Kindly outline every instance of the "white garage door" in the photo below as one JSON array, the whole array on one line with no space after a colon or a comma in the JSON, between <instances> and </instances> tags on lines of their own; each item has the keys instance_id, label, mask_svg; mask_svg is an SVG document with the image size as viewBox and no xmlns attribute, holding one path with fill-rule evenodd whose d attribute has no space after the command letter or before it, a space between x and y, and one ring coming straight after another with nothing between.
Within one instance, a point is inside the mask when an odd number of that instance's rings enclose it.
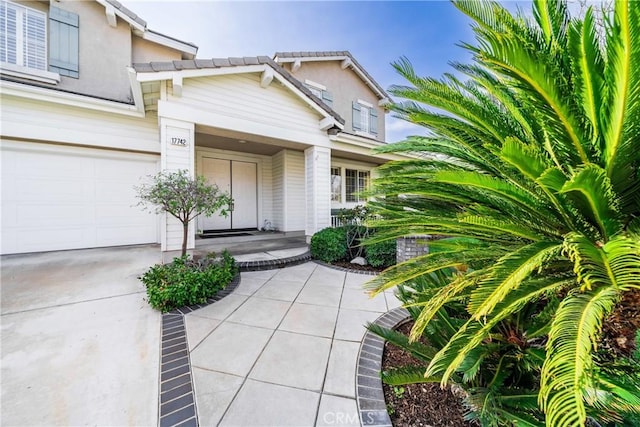
<instances>
[{"instance_id":1,"label":"white garage door","mask_svg":"<svg viewBox=\"0 0 640 427\"><path fill-rule=\"evenodd\" d=\"M67 147L33 143L2 141L2 225L1 250L3 254L110 246L158 242L157 216L137 208L134 186L140 184L142 177L155 174L158 168L158 156L96 149Z\"/></svg>"}]
</instances>

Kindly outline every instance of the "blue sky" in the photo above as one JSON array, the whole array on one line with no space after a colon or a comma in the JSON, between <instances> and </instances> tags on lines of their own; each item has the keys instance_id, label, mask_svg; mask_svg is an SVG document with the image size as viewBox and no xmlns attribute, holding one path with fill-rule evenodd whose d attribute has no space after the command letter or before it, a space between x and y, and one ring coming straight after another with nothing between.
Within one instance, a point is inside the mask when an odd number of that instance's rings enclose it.
<instances>
[{"instance_id":1,"label":"blue sky","mask_svg":"<svg viewBox=\"0 0 640 427\"><path fill-rule=\"evenodd\" d=\"M419 75L438 77L449 70L448 61L468 61L469 55L461 48L455 45L461 41L474 41L468 18L447 1L382 1L368 2L360 1L286 2L264 1L142 1L131 0L121 2L148 22L149 28L183 40L193 42L199 46L198 58L241 56L273 55L277 51L302 51L349 50L385 90L393 84L405 83L389 64L405 55L413 64ZM404 139L407 135L425 133L422 129L392 118L387 114L387 141L392 142Z\"/></svg>"}]
</instances>

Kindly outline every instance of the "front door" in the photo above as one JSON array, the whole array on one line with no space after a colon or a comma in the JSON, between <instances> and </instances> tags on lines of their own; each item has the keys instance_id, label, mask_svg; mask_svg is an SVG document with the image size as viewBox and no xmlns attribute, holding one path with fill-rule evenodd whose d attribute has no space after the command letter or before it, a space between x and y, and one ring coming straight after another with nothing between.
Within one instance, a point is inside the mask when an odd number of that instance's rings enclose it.
<instances>
[{"instance_id":1,"label":"front door","mask_svg":"<svg viewBox=\"0 0 640 427\"><path fill-rule=\"evenodd\" d=\"M202 226L203 230L221 230L257 228L257 163L241 161L202 157L202 174L209 182L217 185L221 191L228 191L234 200L231 211L226 218L220 215L204 217Z\"/></svg>"}]
</instances>

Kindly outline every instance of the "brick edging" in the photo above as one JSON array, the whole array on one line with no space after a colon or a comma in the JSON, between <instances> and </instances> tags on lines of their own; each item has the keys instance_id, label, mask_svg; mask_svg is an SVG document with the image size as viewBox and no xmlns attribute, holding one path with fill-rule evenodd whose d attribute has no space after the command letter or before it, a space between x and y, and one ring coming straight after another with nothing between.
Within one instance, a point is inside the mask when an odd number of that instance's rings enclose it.
<instances>
[{"instance_id":1,"label":"brick edging","mask_svg":"<svg viewBox=\"0 0 640 427\"><path fill-rule=\"evenodd\" d=\"M356 398L362 426L391 427L391 420L387 411L380 374L382 366L382 362L385 340L367 330L360 346L356 369ZM382 315L373 323L386 328L392 329L408 319L410 315L405 308L399 307Z\"/></svg>"},{"instance_id":2,"label":"brick edging","mask_svg":"<svg viewBox=\"0 0 640 427\"><path fill-rule=\"evenodd\" d=\"M186 426L198 427L198 423L195 402L195 398L188 345L184 319L184 315L218 301L230 294L236 289L240 282L240 273L238 272L226 287L208 299L206 303L183 307L167 313L162 313L161 355L159 393L159 427Z\"/></svg>"},{"instance_id":3,"label":"brick edging","mask_svg":"<svg viewBox=\"0 0 640 427\"><path fill-rule=\"evenodd\" d=\"M301 264L310 260L311 260L311 255L309 251L304 252L306 253L290 257L271 260L247 261L237 262L240 271L258 271L282 268L293 265Z\"/></svg>"},{"instance_id":4,"label":"brick edging","mask_svg":"<svg viewBox=\"0 0 640 427\"><path fill-rule=\"evenodd\" d=\"M374 276L379 274L378 272L365 270L351 269L343 267L330 264L317 259L310 259L315 263L335 270L353 273L357 274L370 275Z\"/></svg>"}]
</instances>

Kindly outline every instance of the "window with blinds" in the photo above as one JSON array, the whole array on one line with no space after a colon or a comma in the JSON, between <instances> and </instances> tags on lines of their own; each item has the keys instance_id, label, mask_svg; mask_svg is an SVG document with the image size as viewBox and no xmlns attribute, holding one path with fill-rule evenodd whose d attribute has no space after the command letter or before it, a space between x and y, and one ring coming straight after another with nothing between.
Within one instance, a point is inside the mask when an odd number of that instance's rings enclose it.
<instances>
[{"instance_id":1,"label":"window with blinds","mask_svg":"<svg viewBox=\"0 0 640 427\"><path fill-rule=\"evenodd\" d=\"M47 47L46 38L47 30L46 25L47 19L45 13L3 0L0 0L0 61L6 63L39 70L47 70Z\"/></svg>"}]
</instances>

